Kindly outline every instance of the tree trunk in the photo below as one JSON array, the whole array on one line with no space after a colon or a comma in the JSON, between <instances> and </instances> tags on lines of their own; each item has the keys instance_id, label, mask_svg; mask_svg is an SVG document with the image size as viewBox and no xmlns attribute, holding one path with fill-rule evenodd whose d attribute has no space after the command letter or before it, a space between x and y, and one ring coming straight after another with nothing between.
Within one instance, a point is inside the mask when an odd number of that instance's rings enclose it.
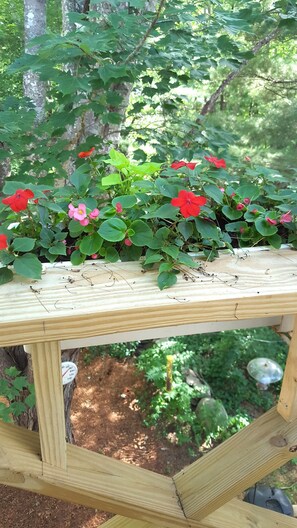
<instances>
[{"instance_id":1,"label":"tree trunk","mask_svg":"<svg viewBox=\"0 0 297 528\"><path fill-rule=\"evenodd\" d=\"M205 115L213 111L217 101L223 93L225 89L231 82L235 78L239 75L244 67L248 64L251 59L246 59L241 63L240 67L236 70L231 72L224 80L217 89L205 103L200 111L200 115ZM269 43L275 38L278 33L278 28L262 39L257 42L255 46L251 50L254 56L265 46ZM199 122L199 119L195 122Z\"/></svg>"},{"instance_id":2,"label":"tree trunk","mask_svg":"<svg viewBox=\"0 0 297 528\"><path fill-rule=\"evenodd\" d=\"M25 52L31 54L35 54L38 48L37 46L32 47L29 43L34 38L43 35L46 30L46 0L25 0L24 5L24 30ZM23 81L24 95L28 97L32 102L36 111L36 122L39 122L43 120L45 115L45 106L46 86L44 82L40 81L38 74L28 70L24 75Z\"/></svg>"},{"instance_id":3,"label":"tree trunk","mask_svg":"<svg viewBox=\"0 0 297 528\"><path fill-rule=\"evenodd\" d=\"M31 359L30 354L26 354L22 346L0 348L0 378L8 378L4 370L11 367L16 367L21 373L23 375L27 377L30 383L34 383ZM74 438L71 425L71 404L74 390L76 386L75 379L74 382L65 385L63 390L64 394L65 423L66 425L66 438L69 443L74 443ZM38 421L36 407L34 407L29 409L19 417L14 419L15 423L28 429L38 431ZM80 349L70 349L72 350L67 350L62 353L62 361L71 361L75 363L77 362ZM28 395L25 391L21 398L24 399Z\"/></svg>"}]
</instances>

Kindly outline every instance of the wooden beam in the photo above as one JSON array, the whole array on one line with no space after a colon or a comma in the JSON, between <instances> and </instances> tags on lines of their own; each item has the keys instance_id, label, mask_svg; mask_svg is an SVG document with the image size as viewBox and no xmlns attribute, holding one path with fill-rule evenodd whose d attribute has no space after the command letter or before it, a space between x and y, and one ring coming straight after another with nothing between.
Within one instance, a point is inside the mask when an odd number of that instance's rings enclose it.
<instances>
[{"instance_id":1,"label":"wooden beam","mask_svg":"<svg viewBox=\"0 0 297 528\"><path fill-rule=\"evenodd\" d=\"M138 467L71 445L67 443L67 472L49 465L45 473L40 458L39 434L10 424L0 423L0 452L4 454L0 459L0 479L1 483L90 507L117 513L126 517L136 518L170 528L188 528L188 523L181 509L172 479ZM12 478L13 474L19 474L19 480ZM6 470L2 476L1 481L1 470Z\"/></svg>"},{"instance_id":2,"label":"wooden beam","mask_svg":"<svg viewBox=\"0 0 297 528\"><path fill-rule=\"evenodd\" d=\"M293 332L291 340L283 379L281 391L277 408L278 411L285 420L290 421L297 418L297 316L295 316Z\"/></svg>"},{"instance_id":3,"label":"wooden beam","mask_svg":"<svg viewBox=\"0 0 297 528\"><path fill-rule=\"evenodd\" d=\"M204 456L177 474L174 479L183 510L187 518L199 520L203 519L234 497L265 476L285 463L297 454L297 419L288 424L279 414L275 407L248 426Z\"/></svg>"},{"instance_id":4,"label":"wooden beam","mask_svg":"<svg viewBox=\"0 0 297 528\"><path fill-rule=\"evenodd\" d=\"M102 261L87 262L77 268L68 263L45 265L42 280L32 286L31 281L11 282L1 286L0 309L0 346L20 345L49 341L62 341L129 332L150 330L153 337L155 329L212 322L235 321L259 318L266 318L297 313L297 278L296 273L297 253L288 249L254 253L242 251L243 259L238 255L223 255L213 262L205 262L200 269L191 270L191 280L186 281L183 274L179 274L177 283L172 289L160 291L156 283L156 271L142 272L140 262L126 262L107 264Z\"/></svg>"},{"instance_id":5,"label":"wooden beam","mask_svg":"<svg viewBox=\"0 0 297 528\"><path fill-rule=\"evenodd\" d=\"M45 470L47 465L63 469L66 468L66 439L64 408L61 367L61 353L59 342L51 342L47 343L36 343L26 347L31 354L35 387L41 449L41 455Z\"/></svg>"},{"instance_id":6,"label":"wooden beam","mask_svg":"<svg viewBox=\"0 0 297 528\"><path fill-rule=\"evenodd\" d=\"M237 499L233 500L199 522L194 520L194 525L189 518L189 526L197 528L250 528L254 527L259 528L297 528L297 519L246 503ZM137 520L132 520L118 515L102 524L102 528L157 528L155 524ZM158 528L164 528L159 525Z\"/></svg>"}]
</instances>

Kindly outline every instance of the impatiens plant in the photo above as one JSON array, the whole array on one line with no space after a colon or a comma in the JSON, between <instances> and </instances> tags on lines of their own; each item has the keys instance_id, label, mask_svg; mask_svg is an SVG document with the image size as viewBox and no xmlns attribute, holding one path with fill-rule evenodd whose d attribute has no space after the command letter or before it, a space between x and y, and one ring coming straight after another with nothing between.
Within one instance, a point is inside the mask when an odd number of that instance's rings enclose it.
<instances>
[{"instance_id":1,"label":"impatiens plant","mask_svg":"<svg viewBox=\"0 0 297 528\"><path fill-rule=\"evenodd\" d=\"M145 163L137 165L120 152L111 149L108 160L96 155L95 148L78 153L79 165L63 188L44 186L41 178L36 185L19 181L7 181L2 192L6 195L0 202L0 285L13 279L14 272L30 279L40 279L42 270L42 263L69 259L73 265L79 265L87 259L102 259L111 262L141 259L144 269L158 268L158 285L162 289L175 284L178 274L185 271L187 267L199 267L201 263L191 255L198 253L200 258L213 259L219 255L219 250L263 244L278 248L284 243L291 243L293 247L297 247L296 217L297 213L297 194L295 186L271 169L249 165L239 162L232 168L230 163L210 155L192 162L176 161L171 164Z\"/></svg>"}]
</instances>

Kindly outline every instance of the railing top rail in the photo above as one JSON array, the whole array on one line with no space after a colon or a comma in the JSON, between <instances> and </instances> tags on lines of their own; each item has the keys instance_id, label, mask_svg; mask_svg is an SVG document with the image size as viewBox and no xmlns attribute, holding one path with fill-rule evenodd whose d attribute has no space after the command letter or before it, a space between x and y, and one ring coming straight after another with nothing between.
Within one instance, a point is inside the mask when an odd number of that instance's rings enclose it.
<instances>
[{"instance_id":1,"label":"railing top rail","mask_svg":"<svg viewBox=\"0 0 297 528\"><path fill-rule=\"evenodd\" d=\"M297 252L288 249L253 252L243 250L235 255L223 255L212 263L204 263L202 267L187 274L180 273L177 284L172 288L160 291L156 284L156 275L155 271L143 272L138 262L127 262L111 264L98 261L87 261L83 266L73 267L67 262L44 266L44 274L41 281L19 280L0 286L0 342L2 346L87 337L137 330L214 321L231 321L297 313Z\"/></svg>"}]
</instances>

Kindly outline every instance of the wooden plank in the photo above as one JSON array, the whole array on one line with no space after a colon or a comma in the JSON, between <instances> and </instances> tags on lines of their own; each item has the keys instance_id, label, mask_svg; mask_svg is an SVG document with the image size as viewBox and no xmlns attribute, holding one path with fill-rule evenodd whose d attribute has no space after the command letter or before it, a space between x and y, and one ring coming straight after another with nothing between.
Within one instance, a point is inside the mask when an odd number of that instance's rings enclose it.
<instances>
[{"instance_id":1,"label":"wooden plank","mask_svg":"<svg viewBox=\"0 0 297 528\"><path fill-rule=\"evenodd\" d=\"M290 343L282 385L281 391L277 408L278 411L285 420L290 421L297 418L297 316L295 316L293 334Z\"/></svg>"},{"instance_id":2,"label":"wooden plank","mask_svg":"<svg viewBox=\"0 0 297 528\"><path fill-rule=\"evenodd\" d=\"M179 497L184 511L187 518L199 520L203 519L234 497L265 476L285 463L291 458L296 456L297 446L297 420L287 423L279 414L275 407L248 426L204 456L177 474L174 479Z\"/></svg>"},{"instance_id":3,"label":"wooden plank","mask_svg":"<svg viewBox=\"0 0 297 528\"><path fill-rule=\"evenodd\" d=\"M44 266L45 273L39 282L22 279L1 286L0 309L1 314L0 329L0 344L5 346L45 341L77 339L141 330L152 330L160 328L200 323L244 320L297 313L297 276L295 272L297 263L297 253L287 249L255 253L243 253L244 259L237 255L224 255L212 263L205 263L202 269L191 271L191 278L187 281L181 273L177 285L171 289L160 291L156 285L156 271L142 272L139 262L128 262L109 264L99 261L85 264L74 269L69 263Z\"/></svg>"},{"instance_id":4,"label":"wooden plank","mask_svg":"<svg viewBox=\"0 0 297 528\"><path fill-rule=\"evenodd\" d=\"M64 408L61 367L61 353L59 342L49 342L32 344L26 349L31 353L36 397L42 460L45 464L63 469L66 468L66 439Z\"/></svg>"},{"instance_id":5,"label":"wooden plank","mask_svg":"<svg viewBox=\"0 0 297 528\"><path fill-rule=\"evenodd\" d=\"M48 466L45 475L43 471L43 465L40 459L39 434L35 433L13 425L0 423L0 450L5 454L4 459L0 458L0 469L6 469L5 475L2 479L0 470L0 482L22 489L36 492L70 502L117 513L132 518L137 518L158 524L163 523L165 527L188 528L188 524L180 507L172 479L138 467L71 445L67 443L67 458L68 462L67 471L62 471L57 468ZM20 474L19 482L8 476L7 469L11 472Z\"/></svg>"},{"instance_id":6,"label":"wooden plank","mask_svg":"<svg viewBox=\"0 0 297 528\"><path fill-rule=\"evenodd\" d=\"M189 519L189 526L197 528L249 528L253 527L260 528L297 528L297 521L295 518L286 516L275 512L246 503L237 499L233 500L199 522L194 520L194 525ZM102 528L156 528L155 524L137 520L132 520L118 515L102 524ZM159 524L158 528L162 528Z\"/></svg>"},{"instance_id":7,"label":"wooden plank","mask_svg":"<svg viewBox=\"0 0 297 528\"><path fill-rule=\"evenodd\" d=\"M18 488L36 492L70 502L117 513L123 516L166 528L239 528L245 528L245 521L251 519L255 520L253 525L259 528L274 527L274 524L264 524L265 519L270 519L269 513L257 512L240 502L236 512L231 502L201 521L194 518L186 519L178 501L172 479L154 473L71 445L67 445L68 468L66 473L52 467L44 476L40 455L39 438L38 434L10 424L0 423L0 482ZM231 469L229 473L223 473L223 460L219 457L213 461L217 469L212 467L211 472L216 478L205 479L206 493L210 492L212 500L215 494L220 503L224 485L228 487L223 499L228 501L236 489L228 483L230 477L231 482L237 477L231 463L232 453L234 453L234 463L240 476L249 461L256 469L256 462L253 461L254 453L259 447L258 462L263 455L266 460L270 460L267 473L285 463L294 456L297 443L297 421L287 424L275 410L266 414L266 420L258 419L256 428L259 428L258 439L249 434L249 442L243 439L242 449L243 469L240 468L240 457L231 439L225 443L231 442L230 452L225 453ZM275 446L284 435L288 444L280 448ZM275 427L276 437L267 435L267 428ZM192 469L194 490L197 483L197 476L193 473L193 465L185 470ZM205 461L224 444L195 463ZM203 489L204 468L201 468L200 484ZM260 470L253 473L263 475L263 468L260 463ZM246 454L247 444L252 450ZM203 494L198 489L198 494L203 500ZM212 509L216 510L216 504L212 504ZM251 448L255 439L256 447ZM261 438L266 436L266 444ZM254 481L244 486L248 488ZM246 528L250 528L251 524L247 524ZM266 448L269 453L265 455Z\"/></svg>"},{"instance_id":8,"label":"wooden plank","mask_svg":"<svg viewBox=\"0 0 297 528\"><path fill-rule=\"evenodd\" d=\"M278 326L281 322L283 318L279 316L268 318L263 318L217 322L200 323L184 325L173 326L155 329L140 330L127 332L120 332L87 338L80 338L61 341L61 349L77 348L102 345L114 343L121 343L139 340L152 339L153 334L154 339L172 337L172 336L200 334L238 329L262 327L267 326Z\"/></svg>"}]
</instances>

